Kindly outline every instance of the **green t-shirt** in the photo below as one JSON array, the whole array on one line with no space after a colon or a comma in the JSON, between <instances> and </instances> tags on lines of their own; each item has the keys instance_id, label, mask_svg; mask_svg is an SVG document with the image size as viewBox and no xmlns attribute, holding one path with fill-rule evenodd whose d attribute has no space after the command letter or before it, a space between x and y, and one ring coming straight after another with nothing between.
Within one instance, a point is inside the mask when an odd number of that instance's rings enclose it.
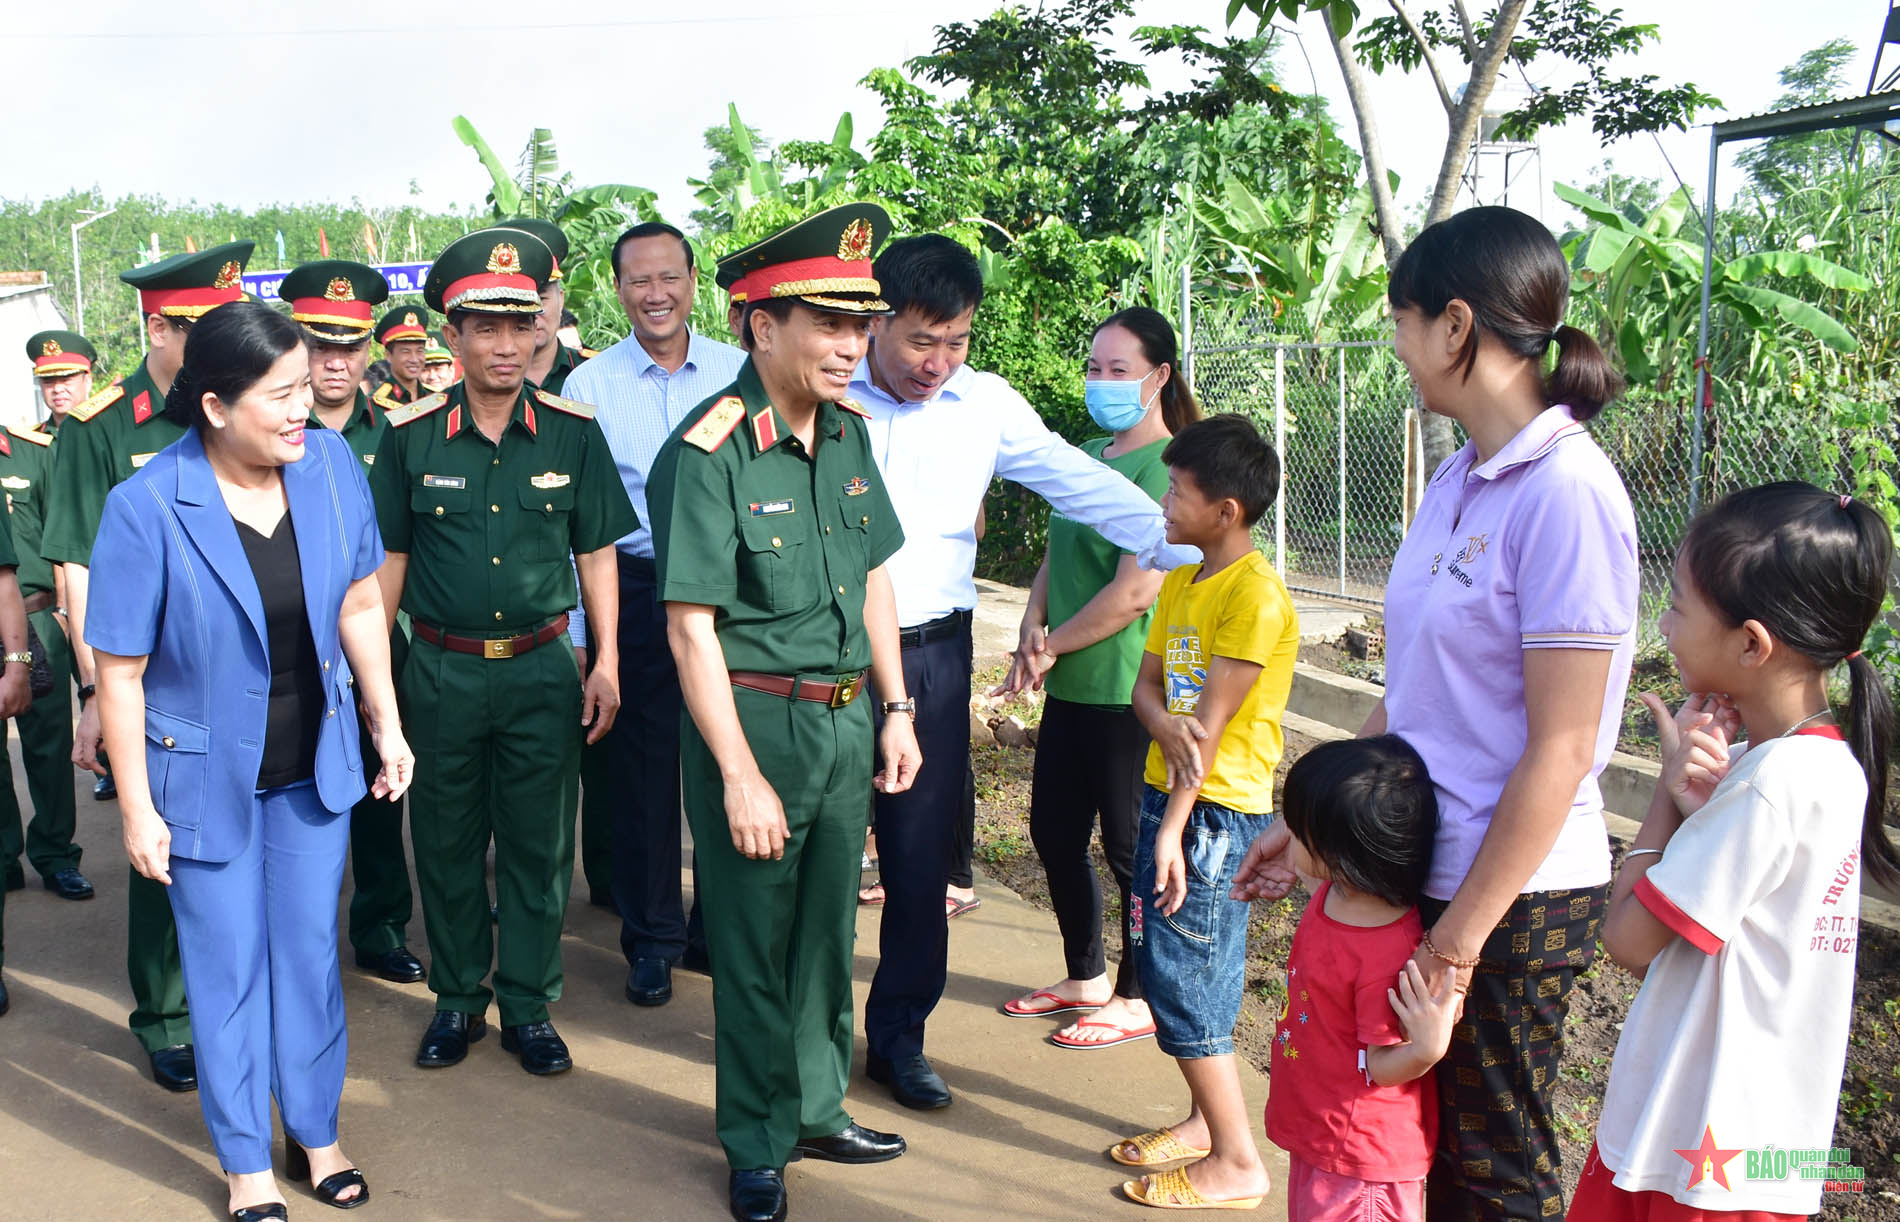
<instances>
[{"instance_id":1,"label":"green t-shirt","mask_svg":"<svg viewBox=\"0 0 1900 1222\"><path fill-rule=\"evenodd\" d=\"M1074 703L1120 707L1129 706L1150 621L1151 610L1112 636L1058 659L1045 681L1045 690L1051 697ZM1048 527L1049 567L1046 616L1052 629L1073 616L1111 581L1124 553L1093 530L1052 511ZM1112 438L1100 437L1087 441L1079 448L1131 481L1159 502L1167 491L1168 472L1161 460L1165 439L1113 457L1103 457Z\"/></svg>"}]
</instances>

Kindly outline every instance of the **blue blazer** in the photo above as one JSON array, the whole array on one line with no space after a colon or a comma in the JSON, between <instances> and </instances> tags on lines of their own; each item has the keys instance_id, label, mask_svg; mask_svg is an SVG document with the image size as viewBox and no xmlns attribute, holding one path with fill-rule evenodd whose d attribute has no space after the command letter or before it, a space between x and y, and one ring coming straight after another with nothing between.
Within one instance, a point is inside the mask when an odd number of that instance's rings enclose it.
<instances>
[{"instance_id":1,"label":"blue blazer","mask_svg":"<svg viewBox=\"0 0 1900 1222\"><path fill-rule=\"evenodd\" d=\"M172 854L195 861L227 862L246 849L252 831L254 794L263 751L271 674L264 614L256 581L196 429L191 431L110 492L92 553L90 592L82 634L93 647L121 656L145 656L146 756L152 800L172 833ZM339 642L338 618L348 585L375 572L384 556L371 496L361 465L339 433L308 429L303 458L283 468L283 480L300 555L305 605L325 681L326 710L319 735L315 779L323 806L334 814L347 811L367 792L354 709L353 680Z\"/></svg>"}]
</instances>

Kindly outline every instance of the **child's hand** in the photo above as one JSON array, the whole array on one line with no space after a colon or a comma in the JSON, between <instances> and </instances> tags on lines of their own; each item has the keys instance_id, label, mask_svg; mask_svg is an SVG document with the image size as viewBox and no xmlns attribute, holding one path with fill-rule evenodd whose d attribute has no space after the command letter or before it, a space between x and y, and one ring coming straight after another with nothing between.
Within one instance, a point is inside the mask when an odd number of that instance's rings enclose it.
<instances>
[{"instance_id":1,"label":"child's hand","mask_svg":"<svg viewBox=\"0 0 1900 1222\"><path fill-rule=\"evenodd\" d=\"M1162 752L1166 768L1166 789L1173 790L1183 786L1197 790L1204 781L1204 767L1199 744L1207 738L1207 732L1192 714L1170 714L1154 741Z\"/></svg>"},{"instance_id":2,"label":"child's hand","mask_svg":"<svg viewBox=\"0 0 1900 1222\"><path fill-rule=\"evenodd\" d=\"M1238 900L1281 899L1290 892L1297 878L1290 864L1291 835L1283 821L1277 820L1253 840L1236 874L1229 898Z\"/></svg>"},{"instance_id":3,"label":"child's hand","mask_svg":"<svg viewBox=\"0 0 1900 1222\"><path fill-rule=\"evenodd\" d=\"M1170 835L1163 832L1157 835L1154 852L1156 877L1153 907L1163 915L1171 915L1180 909L1186 898L1185 864L1179 832Z\"/></svg>"},{"instance_id":4,"label":"child's hand","mask_svg":"<svg viewBox=\"0 0 1900 1222\"><path fill-rule=\"evenodd\" d=\"M1659 781L1685 819L1699 810L1708 800L1729 769L1728 735L1723 722L1714 712L1700 712L1675 726L1676 747L1664 757Z\"/></svg>"},{"instance_id":5,"label":"child's hand","mask_svg":"<svg viewBox=\"0 0 1900 1222\"><path fill-rule=\"evenodd\" d=\"M1650 712L1657 726L1660 758L1667 759L1677 751L1683 733L1701 723L1701 718L1705 715L1712 719L1711 724L1722 733L1725 742L1732 743L1739 737L1742 729L1739 713L1725 693L1690 693L1677 713L1671 716L1664 701L1655 692L1642 692L1639 697Z\"/></svg>"},{"instance_id":6,"label":"child's hand","mask_svg":"<svg viewBox=\"0 0 1900 1222\"><path fill-rule=\"evenodd\" d=\"M1463 1004L1463 994L1457 987L1457 968L1447 966L1439 975L1433 986L1428 989L1425 976L1415 960L1408 960L1398 977L1396 990L1388 988L1388 997L1409 1043L1419 1050L1429 1052L1434 1063L1444 1056Z\"/></svg>"}]
</instances>

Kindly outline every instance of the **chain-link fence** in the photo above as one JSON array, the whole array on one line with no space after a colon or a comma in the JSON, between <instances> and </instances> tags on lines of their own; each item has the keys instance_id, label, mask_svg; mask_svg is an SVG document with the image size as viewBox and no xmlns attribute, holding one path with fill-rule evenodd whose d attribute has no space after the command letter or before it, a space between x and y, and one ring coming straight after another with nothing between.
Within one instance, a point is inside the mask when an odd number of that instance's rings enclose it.
<instances>
[{"instance_id":1,"label":"chain-link fence","mask_svg":"<svg viewBox=\"0 0 1900 1222\"><path fill-rule=\"evenodd\" d=\"M1207 310L1192 317L1185 365L1205 411L1247 413L1272 437L1284 463L1283 495L1257 531L1260 545L1294 591L1376 608L1381 606L1390 565L1409 520L1410 499L1428 476L1416 435L1415 393L1386 333L1317 344L1289 341L1268 318ZM1674 550L1696 508L1737 488L1789 478L1845 490L1855 487L1854 462L1873 443L1891 444L1895 432L1891 412L1882 404L1801 405L1773 396L1765 404L1744 391L1703 414L1700 488L1692 495L1696 415L1691 405L1638 389L1613 404L1588 426L1623 478L1634 509L1643 577L1638 639L1647 646L1658 641L1657 619L1667 600Z\"/></svg>"}]
</instances>

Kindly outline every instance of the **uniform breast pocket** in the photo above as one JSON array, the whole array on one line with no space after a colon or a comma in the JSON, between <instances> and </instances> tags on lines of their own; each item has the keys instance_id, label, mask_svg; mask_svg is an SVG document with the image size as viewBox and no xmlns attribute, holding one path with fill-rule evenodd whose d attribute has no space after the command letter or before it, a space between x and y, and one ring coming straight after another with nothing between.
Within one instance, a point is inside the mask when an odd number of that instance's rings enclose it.
<instances>
[{"instance_id":1,"label":"uniform breast pocket","mask_svg":"<svg viewBox=\"0 0 1900 1222\"><path fill-rule=\"evenodd\" d=\"M843 503L840 510L846 535L855 545L868 564L871 532L879 524L869 507L860 508L847 498Z\"/></svg>"},{"instance_id":2,"label":"uniform breast pocket","mask_svg":"<svg viewBox=\"0 0 1900 1222\"><path fill-rule=\"evenodd\" d=\"M473 500L470 492L464 488L425 487L412 490L411 505L415 535L428 537L443 559L473 562L474 551L470 528L469 515Z\"/></svg>"},{"instance_id":3,"label":"uniform breast pocket","mask_svg":"<svg viewBox=\"0 0 1900 1222\"><path fill-rule=\"evenodd\" d=\"M780 613L805 609L815 600L818 576L816 556L808 556L799 518L771 516L747 518L743 523L738 558L740 597L744 602Z\"/></svg>"},{"instance_id":4,"label":"uniform breast pocket","mask_svg":"<svg viewBox=\"0 0 1900 1222\"><path fill-rule=\"evenodd\" d=\"M208 757L209 726L147 706L146 714L147 766L149 789L158 812L168 824L188 829L197 828L201 823L208 787Z\"/></svg>"},{"instance_id":5,"label":"uniform breast pocket","mask_svg":"<svg viewBox=\"0 0 1900 1222\"><path fill-rule=\"evenodd\" d=\"M526 487L519 491L519 500L522 516L516 539L522 557L534 560L558 560L566 557L570 549L570 520L575 501L573 487L545 488Z\"/></svg>"}]
</instances>

